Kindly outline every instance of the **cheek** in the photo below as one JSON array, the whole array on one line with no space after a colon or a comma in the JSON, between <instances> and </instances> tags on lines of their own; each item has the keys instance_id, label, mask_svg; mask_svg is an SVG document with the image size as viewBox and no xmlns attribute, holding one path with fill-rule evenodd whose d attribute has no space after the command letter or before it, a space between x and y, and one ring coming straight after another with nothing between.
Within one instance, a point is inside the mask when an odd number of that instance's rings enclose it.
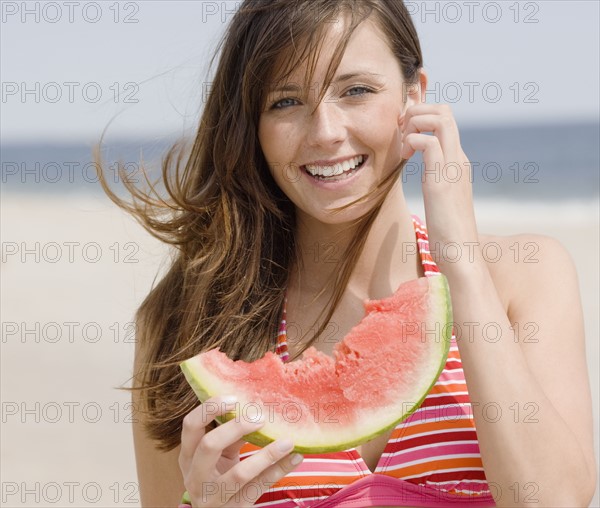
<instances>
[{"instance_id":1,"label":"cheek","mask_svg":"<svg viewBox=\"0 0 600 508\"><path fill-rule=\"evenodd\" d=\"M275 122L264 121L260 123L258 132L259 140L265 158L271 166L286 160L286 153L290 150L288 149L289 139L289 133L280 125Z\"/></svg>"},{"instance_id":2,"label":"cheek","mask_svg":"<svg viewBox=\"0 0 600 508\"><path fill-rule=\"evenodd\" d=\"M286 161L286 142L281 132L281 127L274 122L264 121L260 121L258 131L259 142L264 156L269 168L270 173L277 184L280 188L285 188L286 181L282 161Z\"/></svg>"},{"instance_id":3,"label":"cheek","mask_svg":"<svg viewBox=\"0 0 600 508\"><path fill-rule=\"evenodd\" d=\"M363 125L362 129L364 136L370 139L370 143L374 149L386 149L396 144L400 138L400 132L398 122L399 112L389 106L389 104L383 104L371 110Z\"/></svg>"}]
</instances>

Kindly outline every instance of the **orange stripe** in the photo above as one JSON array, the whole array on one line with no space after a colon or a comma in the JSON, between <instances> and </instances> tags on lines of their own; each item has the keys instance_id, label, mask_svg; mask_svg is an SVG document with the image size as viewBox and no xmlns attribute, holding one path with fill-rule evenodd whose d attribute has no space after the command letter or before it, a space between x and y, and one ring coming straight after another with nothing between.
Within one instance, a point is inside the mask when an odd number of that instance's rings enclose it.
<instances>
[{"instance_id":1,"label":"orange stripe","mask_svg":"<svg viewBox=\"0 0 600 508\"><path fill-rule=\"evenodd\" d=\"M339 476L329 475L307 476L286 476L282 478L277 482L276 482L272 488L282 487L305 486L313 486L323 488L329 484L349 485L362 477L358 474L354 476Z\"/></svg>"},{"instance_id":2,"label":"orange stripe","mask_svg":"<svg viewBox=\"0 0 600 508\"><path fill-rule=\"evenodd\" d=\"M457 382L452 384L440 385L435 384L428 394L444 394L456 392L462 392L466 391L466 382Z\"/></svg>"},{"instance_id":3,"label":"orange stripe","mask_svg":"<svg viewBox=\"0 0 600 508\"><path fill-rule=\"evenodd\" d=\"M248 453L260 450L262 449L261 447L254 445L250 443L246 442L242 446L239 453L242 454Z\"/></svg>"},{"instance_id":4,"label":"orange stripe","mask_svg":"<svg viewBox=\"0 0 600 508\"><path fill-rule=\"evenodd\" d=\"M450 350L448 354L448 358L452 359L456 359L461 360L460 355L458 350Z\"/></svg>"},{"instance_id":5,"label":"orange stripe","mask_svg":"<svg viewBox=\"0 0 600 508\"><path fill-rule=\"evenodd\" d=\"M447 420L441 420L432 422L422 423L404 427L399 429L394 429L391 436L392 439L397 439L422 433L444 430L467 428L474 428L474 423L472 419L468 419L458 420L451 419Z\"/></svg>"},{"instance_id":6,"label":"orange stripe","mask_svg":"<svg viewBox=\"0 0 600 508\"><path fill-rule=\"evenodd\" d=\"M467 469L472 468L482 468L483 466L481 458L477 457L475 458L456 458L431 460L426 462L394 470L386 471L386 474L392 475L398 478L404 478L408 476L420 475L446 469L457 468Z\"/></svg>"}]
</instances>

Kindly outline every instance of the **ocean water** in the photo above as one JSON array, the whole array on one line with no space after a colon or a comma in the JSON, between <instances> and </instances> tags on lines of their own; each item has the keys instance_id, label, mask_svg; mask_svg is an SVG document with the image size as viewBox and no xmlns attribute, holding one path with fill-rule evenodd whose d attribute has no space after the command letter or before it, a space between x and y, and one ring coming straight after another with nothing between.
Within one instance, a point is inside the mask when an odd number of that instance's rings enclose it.
<instances>
[{"instance_id":1,"label":"ocean water","mask_svg":"<svg viewBox=\"0 0 600 508\"><path fill-rule=\"evenodd\" d=\"M461 130L461 144L472 165L472 179L475 198L509 201L543 202L550 201L572 202L577 201L593 202L598 200L600 192L600 129L597 123L488 128L465 128ZM55 144L45 143L12 144L0 142L1 178L2 193L82 194L89 193L102 193L92 161L91 151L92 143ZM103 150L108 178L113 188L118 191L124 187L116 170L116 161L120 160L125 163L128 178L135 182L144 183L139 161L141 155L151 175L158 176L159 160L174 140L168 139L147 140L119 140L103 144ZM416 154L405 167L402 177L408 199L416 199L420 195L422 178L438 178L434 173L425 172L420 154Z\"/></svg>"}]
</instances>

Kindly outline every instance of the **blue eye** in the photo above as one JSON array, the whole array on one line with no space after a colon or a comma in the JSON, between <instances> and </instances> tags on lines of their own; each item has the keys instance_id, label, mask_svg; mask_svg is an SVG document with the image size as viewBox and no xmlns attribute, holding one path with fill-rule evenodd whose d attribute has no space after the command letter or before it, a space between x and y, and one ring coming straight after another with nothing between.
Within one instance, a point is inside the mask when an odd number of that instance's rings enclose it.
<instances>
[{"instance_id":1,"label":"blue eye","mask_svg":"<svg viewBox=\"0 0 600 508\"><path fill-rule=\"evenodd\" d=\"M367 87L363 86L357 86L350 88L346 93L347 95L354 96L362 96L373 92L373 90Z\"/></svg>"},{"instance_id":2,"label":"blue eye","mask_svg":"<svg viewBox=\"0 0 600 508\"><path fill-rule=\"evenodd\" d=\"M283 109L297 104L297 100L292 98L286 98L274 103L271 107L271 109Z\"/></svg>"}]
</instances>

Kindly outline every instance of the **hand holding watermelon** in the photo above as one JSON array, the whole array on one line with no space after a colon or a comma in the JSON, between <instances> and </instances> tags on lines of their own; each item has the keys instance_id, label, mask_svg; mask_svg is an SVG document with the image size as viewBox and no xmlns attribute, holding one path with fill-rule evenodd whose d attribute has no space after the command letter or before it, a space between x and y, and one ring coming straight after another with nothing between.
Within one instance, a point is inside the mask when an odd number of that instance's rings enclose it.
<instances>
[{"instance_id":1,"label":"hand holding watermelon","mask_svg":"<svg viewBox=\"0 0 600 508\"><path fill-rule=\"evenodd\" d=\"M206 433L206 427L218 417L232 409L235 402L225 397L210 399L184 417L179 462L187 491L185 500L195 507L211 507L223 506L234 507L251 506L270 486L293 470L303 460L299 454L289 455L294 445L290 440L281 439L265 447L259 452L243 461L239 460L239 451L244 441L243 436L260 429L265 423L242 419L234 419Z\"/></svg>"}]
</instances>

